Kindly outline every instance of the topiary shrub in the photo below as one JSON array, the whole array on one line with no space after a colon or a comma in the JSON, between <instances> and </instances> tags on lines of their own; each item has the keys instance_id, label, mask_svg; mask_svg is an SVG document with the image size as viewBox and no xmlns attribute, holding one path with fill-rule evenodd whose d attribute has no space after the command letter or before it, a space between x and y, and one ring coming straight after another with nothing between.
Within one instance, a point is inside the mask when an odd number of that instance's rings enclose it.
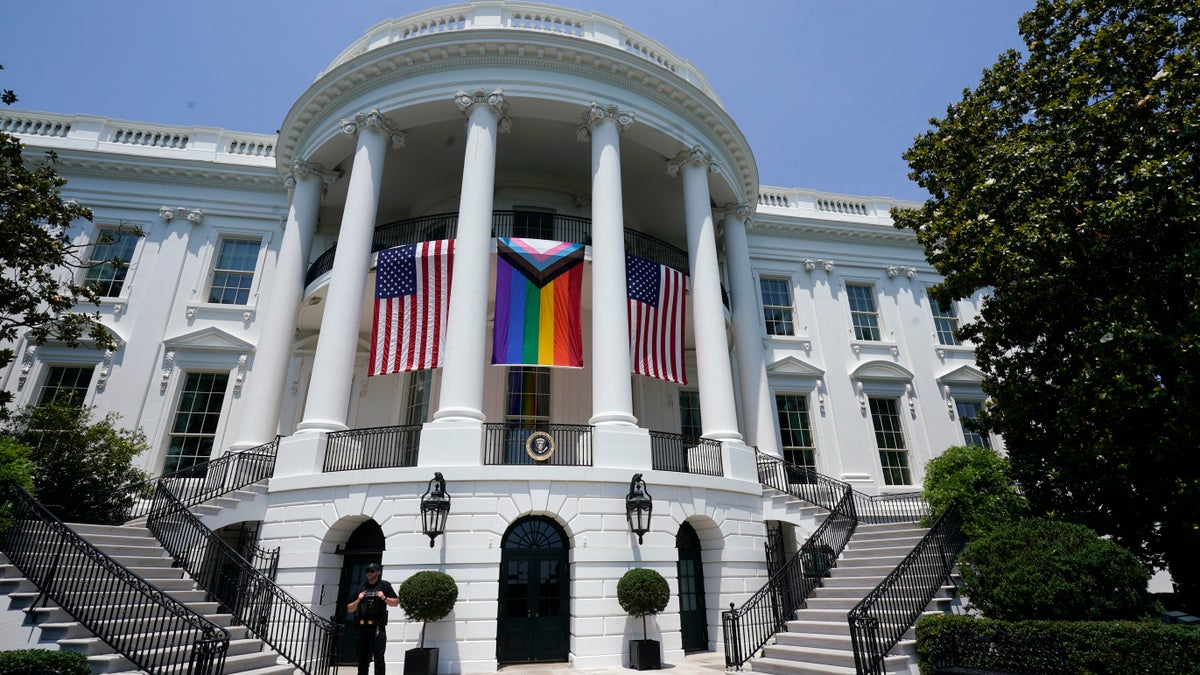
<instances>
[{"instance_id":1,"label":"topiary shrub","mask_svg":"<svg viewBox=\"0 0 1200 675\"><path fill-rule=\"evenodd\" d=\"M53 651L41 649L20 649L9 651L0 652L0 673L18 669L33 669L42 668L55 670L64 675L90 675L91 669L84 654L79 652L63 651Z\"/></svg>"},{"instance_id":2,"label":"topiary shrub","mask_svg":"<svg viewBox=\"0 0 1200 675\"><path fill-rule=\"evenodd\" d=\"M452 611L458 596L458 589L454 578L440 571L425 570L412 575L402 583L397 593L399 602L409 620L423 621L419 647L423 648L426 626L428 622L442 619Z\"/></svg>"},{"instance_id":3,"label":"topiary shrub","mask_svg":"<svg viewBox=\"0 0 1200 675\"><path fill-rule=\"evenodd\" d=\"M959 567L964 584L963 592L986 618L1015 621L1024 620L1106 620L1143 618L1155 612L1155 605L1147 590L1149 572L1124 548L1081 525L1042 519L1030 519L999 527L973 542L961 558Z\"/></svg>"},{"instance_id":4,"label":"topiary shrub","mask_svg":"<svg viewBox=\"0 0 1200 675\"><path fill-rule=\"evenodd\" d=\"M973 445L949 447L944 453L927 464L923 486L925 498L931 507L930 523L951 507L957 507L963 519L963 532L972 538L981 536L1000 524L1015 522L1027 512L1027 501L1017 490L1011 478L1008 459L999 455L995 450Z\"/></svg>"},{"instance_id":5,"label":"topiary shrub","mask_svg":"<svg viewBox=\"0 0 1200 675\"><path fill-rule=\"evenodd\" d=\"M620 605L631 616L643 618L644 639L648 635L645 616L654 615L665 609L670 597L669 585L663 576L655 570L643 568L634 568L626 572L619 581L617 587L617 598Z\"/></svg>"}]
</instances>

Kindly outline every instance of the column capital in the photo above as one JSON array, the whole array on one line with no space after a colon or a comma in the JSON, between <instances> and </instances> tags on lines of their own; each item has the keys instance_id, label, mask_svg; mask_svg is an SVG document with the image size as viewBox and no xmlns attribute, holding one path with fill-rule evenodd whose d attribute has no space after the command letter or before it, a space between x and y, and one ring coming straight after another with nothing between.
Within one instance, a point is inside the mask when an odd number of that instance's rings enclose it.
<instances>
[{"instance_id":1,"label":"column capital","mask_svg":"<svg viewBox=\"0 0 1200 675\"><path fill-rule=\"evenodd\" d=\"M695 146L690 149L681 151L673 158L666 161L666 169L669 175L678 176L683 166L700 166L705 168L710 172L716 174L720 173L720 166L714 161L711 153L707 153L699 146Z\"/></svg>"},{"instance_id":2,"label":"column capital","mask_svg":"<svg viewBox=\"0 0 1200 675\"><path fill-rule=\"evenodd\" d=\"M343 176L343 171L327 169L320 163L296 160L291 163L288 171L283 176L284 184L288 187L294 187L300 177L309 176L319 179L323 184L330 185Z\"/></svg>"},{"instance_id":3,"label":"column capital","mask_svg":"<svg viewBox=\"0 0 1200 675\"><path fill-rule=\"evenodd\" d=\"M392 147L401 148L406 145L406 136L393 121L385 116L377 109L373 109L365 113L359 113L351 120L341 120L341 129L343 133L355 135L363 128L375 128L388 136Z\"/></svg>"},{"instance_id":4,"label":"column capital","mask_svg":"<svg viewBox=\"0 0 1200 675\"><path fill-rule=\"evenodd\" d=\"M581 142L588 142L590 135L590 130L603 120L609 119L614 121L617 125L618 131L622 132L636 121L636 115L632 112L619 110L615 103L607 106L601 106L593 100L582 114L582 123L577 132L577 140Z\"/></svg>"},{"instance_id":5,"label":"column capital","mask_svg":"<svg viewBox=\"0 0 1200 675\"><path fill-rule=\"evenodd\" d=\"M457 107L465 114L469 114L472 109L479 105L484 105L496 115L498 120L498 129L505 134L511 131L511 119L508 115L509 107L502 89L496 89L489 93L481 88L470 92L459 90L455 92L453 98Z\"/></svg>"},{"instance_id":6,"label":"column capital","mask_svg":"<svg viewBox=\"0 0 1200 675\"><path fill-rule=\"evenodd\" d=\"M747 203L744 202L740 203L729 203L719 206L713 210L714 220L718 222L723 222L726 217L733 216L743 221L747 220L751 213L751 206Z\"/></svg>"}]
</instances>

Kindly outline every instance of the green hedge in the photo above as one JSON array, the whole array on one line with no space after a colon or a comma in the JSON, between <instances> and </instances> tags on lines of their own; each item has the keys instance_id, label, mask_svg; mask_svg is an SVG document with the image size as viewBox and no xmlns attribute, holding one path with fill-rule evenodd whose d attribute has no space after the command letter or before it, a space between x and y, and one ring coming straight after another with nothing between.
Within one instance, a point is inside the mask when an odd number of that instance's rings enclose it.
<instances>
[{"instance_id":1,"label":"green hedge","mask_svg":"<svg viewBox=\"0 0 1200 675\"><path fill-rule=\"evenodd\" d=\"M1046 643L1059 645L1067 665L1066 672L1076 675L1195 675L1200 674L1200 629L1149 621L1031 621L1013 622L975 618L963 615L935 615L922 618L917 624L916 635L921 672L927 675L933 673L932 658L941 642L943 646L957 634L980 637L986 642L1013 643ZM976 661L970 665L986 668L986 657L984 662ZM1001 663L992 662L994 667L1001 668Z\"/></svg>"},{"instance_id":2,"label":"green hedge","mask_svg":"<svg viewBox=\"0 0 1200 675\"><path fill-rule=\"evenodd\" d=\"M90 675L91 671L86 658L82 653L66 651L53 651L41 649L23 649L0 652L0 674L19 668L47 668L57 670L63 675Z\"/></svg>"}]
</instances>

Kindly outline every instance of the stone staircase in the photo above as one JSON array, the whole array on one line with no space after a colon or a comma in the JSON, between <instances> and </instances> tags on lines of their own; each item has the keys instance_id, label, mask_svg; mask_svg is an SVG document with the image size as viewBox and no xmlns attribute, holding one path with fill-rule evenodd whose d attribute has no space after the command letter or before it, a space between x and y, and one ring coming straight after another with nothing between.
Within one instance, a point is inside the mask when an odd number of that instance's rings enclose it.
<instances>
[{"instance_id":1,"label":"stone staircase","mask_svg":"<svg viewBox=\"0 0 1200 675\"><path fill-rule=\"evenodd\" d=\"M83 524L67 524L77 533L106 554L162 591L229 631L231 640L222 673L243 673L249 675L281 675L295 673L295 667L289 664L279 665L280 657L260 640L249 636L245 627L231 625L233 616L220 612L216 602L205 600L205 593L177 567L144 525L107 526ZM93 673L139 673L134 665L85 628L65 611L52 603L39 603L37 607L32 607L39 594L38 588L0 555L0 592L9 597L8 612L23 611L26 615L20 622L23 628L36 627L36 642L49 648L56 643L58 649L76 651L86 655ZM131 623L128 634L132 635L149 628ZM97 602L104 602L104 597L97 597ZM4 623L13 625L12 617Z\"/></svg>"},{"instance_id":2,"label":"stone staircase","mask_svg":"<svg viewBox=\"0 0 1200 675\"><path fill-rule=\"evenodd\" d=\"M837 674L852 675L856 673L847 613L894 569L927 531L912 523L873 525L859 524L832 573L807 601L807 607L796 612L795 619L787 623L786 631L776 635L774 644L763 647L763 655L750 661L751 671L781 675ZM886 673L917 673L915 642L911 629L885 658L884 667ZM954 586L946 586L925 610L929 612L950 612Z\"/></svg>"}]
</instances>

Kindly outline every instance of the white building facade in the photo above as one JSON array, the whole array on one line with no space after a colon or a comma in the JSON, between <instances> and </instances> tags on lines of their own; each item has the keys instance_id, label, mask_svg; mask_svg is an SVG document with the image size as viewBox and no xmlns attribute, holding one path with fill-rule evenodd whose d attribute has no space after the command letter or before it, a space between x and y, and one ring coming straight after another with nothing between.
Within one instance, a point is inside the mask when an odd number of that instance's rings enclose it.
<instances>
[{"instance_id":1,"label":"white building facade","mask_svg":"<svg viewBox=\"0 0 1200 675\"><path fill-rule=\"evenodd\" d=\"M68 195L94 210L95 223L80 222L72 235L94 261L125 260L125 270L99 264L79 275L103 288L102 320L121 345L112 353L20 342L2 384L22 404L38 404L63 389L145 431L153 446L139 464L156 475L280 439L274 476L261 500L210 517L211 528L252 525L263 547L281 547L279 583L321 615L341 618L341 602L367 562L380 559L393 584L424 568L445 571L458 581L461 596L450 618L431 625L426 646L437 646L447 672L489 672L509 662L572 661L578 667L620 666L642 627L616 603L616 580L633 566L657 569L672 585L672 603L650 623L669 663L688 650L721 648L720 611L763 587L767 528L780 522L800 542L813 523L777 510L758 478L756 448L875 494L919 491L925 463L951 445L987 441L963 426L985 402L971 349L951 335L959 319L975 315L978 301L940 310L926 292L938 279L910 233L894 230L887 212L902 202L761 186L752 150L703 77L687 61L609 17L547 5L481 0L382 22L342 53L296 101L276 136L11 110L0 111L0 130L19 136L31 154L55 150ZM504 236L585 244L581 290L582 368L492 364L497 240ZM455 240L443 363L439 368L368 377L377 254L390 247L444 239ZM625 255L635 255L688 274L684 352L687 385L631 373ZM453 502L444 533L432 545L422 531L419 501L435 471L443 475ZM633 474L643 474L655 506L641 544L627 522L625 500ZM396 610L388 659L415 645L420 624L404 624ZM549 434L554 455L537 462L524 446L535 430Z\"/></svg>"}]
</instances>

